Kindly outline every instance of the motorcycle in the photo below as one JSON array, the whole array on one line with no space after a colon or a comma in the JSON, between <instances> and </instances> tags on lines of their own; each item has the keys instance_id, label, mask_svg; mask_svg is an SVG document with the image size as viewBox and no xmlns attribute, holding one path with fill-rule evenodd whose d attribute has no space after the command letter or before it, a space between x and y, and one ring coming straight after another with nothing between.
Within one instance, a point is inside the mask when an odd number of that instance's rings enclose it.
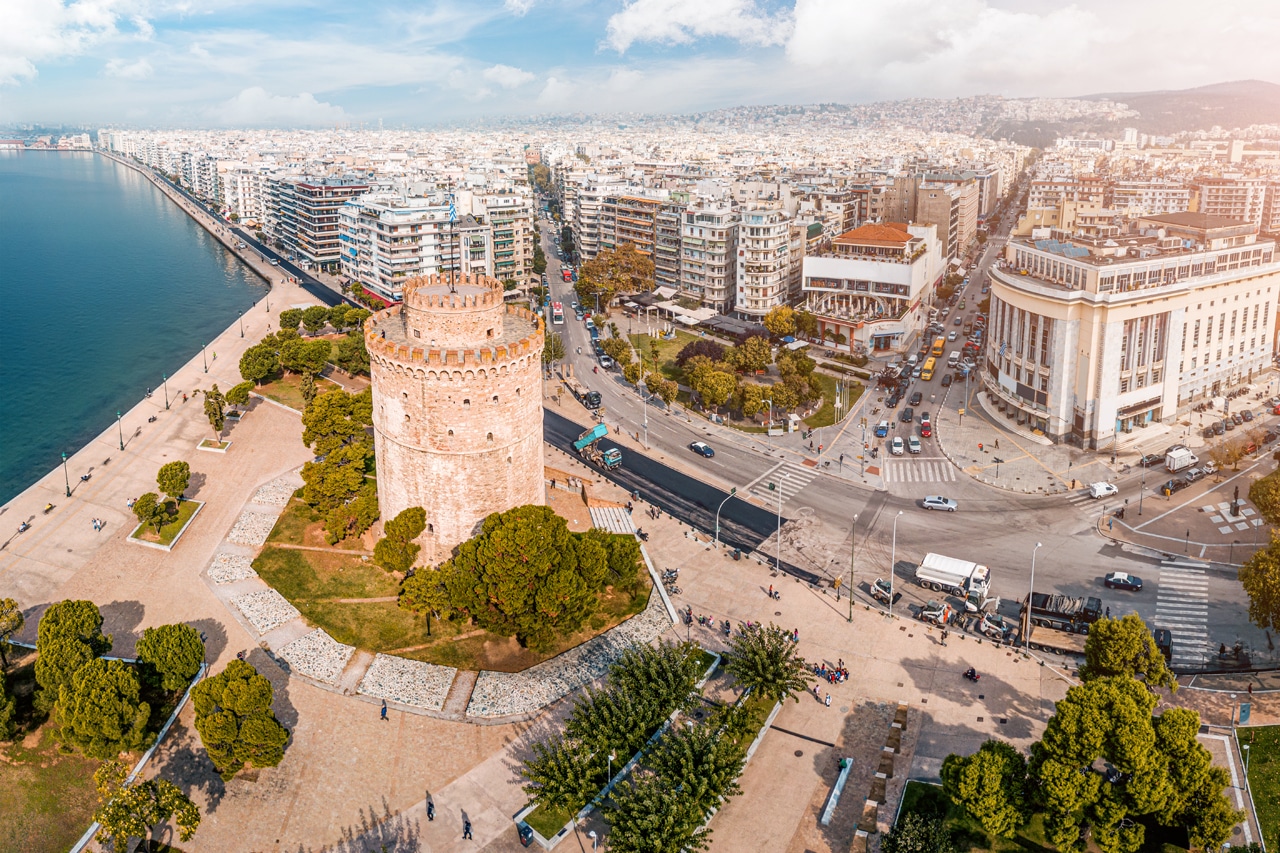
<instances>
[{"instance_id":1,"label":"motorcycle","mask_svg":"<svg viewBox=\"0 0 1280 853\"><path fill-rule=\"evenodd\" d=\"M153 415L148 418L148 423L152 423L156 421L157 419L157 415Z\"/></svg>"},{"instance_id":2,"label":"motorcycle","mask_svg":"<svg viewBox=\"0 0 1280 853\"><path fill-rule=\"evenodd\" d=\"M24 521L20 523L18 528L18 532L22 533L29 529L31 525L28 522Z\"/></svg>"},{"instance_id":3,"label":"motorcycle","mask_svg":"<svg viewBox=\"0 0 1280 853\"><path fill-rule=\"evenodd\" d=\"M636 535L641 541L646 542L649 540L649 535L641 529L637 528Z\"/></svg>"},{"instance_id":4,"label":"motorcycle","mask_svg":"<svg viewBox=\"0 0 1280 853\"><path fill-rule=\"evenodd\" d=\"M43 514L47 514L51 512L55 507L55 505L51 503L47 503L43 510Z\"/></svg>"},{"instance_id":5,"label":"motorcycle","mask_svg":"<svg viewBox=\"0 0 1280 853\"><path fill-rule=\"evenodd\" d=\"M980 676L974 668L971 667L963 673L964 678L973 682L979 682Z\"/></svg>"}]
</instances>

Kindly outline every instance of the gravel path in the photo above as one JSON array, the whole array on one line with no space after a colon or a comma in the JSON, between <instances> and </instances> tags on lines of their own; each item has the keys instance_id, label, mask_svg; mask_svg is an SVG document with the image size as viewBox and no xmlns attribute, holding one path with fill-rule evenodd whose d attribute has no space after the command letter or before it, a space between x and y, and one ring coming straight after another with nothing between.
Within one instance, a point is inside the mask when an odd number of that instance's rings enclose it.
<instances>
[{"instance_id":1,"label":"gravel path","mask_svg":"<svg viewBox=\"0 0 1280 853\"><path fill-rule=\"evenodd\" d=\"M316 630L292 642L281 648L279 654L287 660L294 671L313 679L335 685L355 650L353 646L344 645L334 640L322 629Z\"/></svg>"},{"instance_id":2,"label":"gravel path","mask_svg":"<svg viewBox=\"0 0 1280 853\"><path fill-rule=\"evenodd\" d=\"M295 491L304 484L298 474L290 473L269 482L260 487L255 493L252 499L254 503L283 507L287 504Z\"/></svg>"},{"instance_id":3,"label":"gravel path","mask_svg":"<svg viewBox=\"0 0 1280 853\"><path fill-rule=\"evenodd\" d=\"M233 598L232 602L261 635L265 634L275 628L300 616L300 612L273 588L262 591L244 594Z\"/></svg>"},{"instance_id":4,"label":"gravel path","mask_svg":"<svg viewBox=\"0 0 1280 853\"><path fill-rule=\"evenodd\" d=\"M449 690L457 673L455 668L436 665L383 654L378 654L359 685L358 691L363 694L385 699L403 705L419 707L427 710L438 711L442 709Z\"/></svg>"},{"instance_id":5,"label":"gravel path","mask_svg":"<svg viewBox=\"0 0 1280 853\"><path fill-rule=\"evenodd\" d=\"M207 573L209 578L216 584L225 584L258 577L257 573L251 567L252 557L228 553L220 553L215 555Z\"/></svg>"},{"instance_id":6,"label":"gravel path","mask_svg":"<svg viewBox=\"0 0 1280 853\"><path fill-rule=\"evenodd\" d=\"M651 642L670 628L672 623L659 595L653 592L643 612L605 633L552 659L519 673L481 672L467 709L467 717L489 718L531 713L603 676L627 647Z\"/></svg>"},{"instance_id":7,"label":"gravel path","mask_svg":"<svg viewBox=\"0 0 1280 853\"><path fill-rule=\"evenodd\" d=\"M231 542L244 545L261 545L265 543L278 518L279 513L270 513L245 509L233 526L227 538Z\"/></svg>"}]
</instances>

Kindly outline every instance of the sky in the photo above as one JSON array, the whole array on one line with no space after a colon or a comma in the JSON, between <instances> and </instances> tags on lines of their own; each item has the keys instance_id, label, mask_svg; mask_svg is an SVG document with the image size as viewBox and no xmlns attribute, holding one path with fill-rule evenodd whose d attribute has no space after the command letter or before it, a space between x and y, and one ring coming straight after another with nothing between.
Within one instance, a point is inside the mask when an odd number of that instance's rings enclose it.
<instances>
[{"instance_id":1,"label":"sky","mask_svg":"<svg viewBox=\"0 0 1280 853\"><path fill-rule=\"evenodd\" d=\"M1105 92L1174 89L1242 79L1280 80L1280 1L1266 0L1092 0L1064 3L1047 0L428 0L370 3L348 0L0 0L0 122L151 127L322 127L344 122L369 126L433 126L488 116L579 113L690 112L738 105L837 102L979 95L1060 97Z\"/></svg>"}]
</instances>

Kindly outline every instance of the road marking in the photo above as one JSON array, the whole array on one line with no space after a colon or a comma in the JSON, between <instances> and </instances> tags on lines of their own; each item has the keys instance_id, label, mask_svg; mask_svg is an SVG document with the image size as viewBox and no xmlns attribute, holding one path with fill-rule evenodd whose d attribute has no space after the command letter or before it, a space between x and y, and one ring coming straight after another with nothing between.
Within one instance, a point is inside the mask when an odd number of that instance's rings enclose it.
<instances>
[{"instance_id":1,"label":"road marking","mask_svg":"<svg viewBox=\"0 0 1280 853\"><path fill-rule=\"evenodd\" d=\"M956 481L955 468L945 458L938 461L939 457L917 457L915 458L889 458L883 468L883 477L886 484L893 482L904 483L943 483Z\"/></svg>"},{"instance_id":2,"label":"road marking","mask_svg":"<svg viewBox=\"0 0 1280 853\"><path fill-rule=\"evenodd\" d=\"M1201 664L1209 657L1208 610L1208 580L1205 571L1178 567L1160 570L1154 627L1169 629L1172 635L1172 659L1181 664Z\"/></svg>"},{"instance_id":3,"label":"road marking","mask_svg":"<svg viewBox=\"0 0 1280 853\"><path fill-rule=\"evenodd\" d=\"M780 492L784 504L801 491L818 476L818 470L785 461L780 463L742 489L766 504L777 502ZM770 482L777 484L777 489L769 489Z\"/></svg>"}]
</instances>

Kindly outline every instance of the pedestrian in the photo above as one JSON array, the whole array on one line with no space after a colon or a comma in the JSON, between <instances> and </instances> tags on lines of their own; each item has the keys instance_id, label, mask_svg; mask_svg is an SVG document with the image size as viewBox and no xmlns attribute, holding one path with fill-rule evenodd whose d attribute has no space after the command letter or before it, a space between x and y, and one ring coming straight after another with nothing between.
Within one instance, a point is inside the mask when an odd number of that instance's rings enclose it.
<instances>
[{"instance_id":1,"label":"pedestrian","mask_svg":"<svg viewBox=\"0 0 1280 853\"><path fill-rule=\"evenodd\" d=\"M1252 695L1253 691L1253 686L1250 682L1247 686L1247 691L1250 696Z\"/></svg>"},{"instance_id":2,"label":"pedestrian","mask_svg":"<svg viewBox=\"0 0 1280 853\"><path fill-rule=\"evenodd\" d=\"M1110 608L1106 606L1105 610L1105 614L1106 618L1110 619Z\"/></svg>"},{"instance_id":3,"label":"pedestrian","mask_svg":"<svg viewBox=\"0 0 1280 853\"><path fill-rule=\"evenodd\" d=\"M828 691L824 701L826 707L830 707L831 703L831 695Z\"/></svg>"},{"instance_id":4,"label":"pedestrian","mask_svg":"<svg viewBox=\"0 0 1280 853\"><path fill-rule=\"evenodd\" d=\"M947 645L948 631L944 628L941 632L941 645L945 647Z\"/></svg>"},{"instance_id":5,"label":"pedestrian","mask_svg":"<svg viewBox=\"0 0 1280 853\"><path fill-rule=\"evenodd\" d=\"M387 721L387 705L384 699L380 711L380 717L382 721Z\"/></svg>"},{"instance_id":6,"label":"pedestrian","mask_svg":"<svg viewBox=\"0 0 1280 853\"><path fill-rule=\"evenodd\" d=\"M432 799L428 798L427 805L427 817L429 822L434 822L435 808L434 803Z\"/></svg>"},{"instance_id":7,"label":"pedestrian","mask_svg":"<svg viewBox=\"0 0 1280 853\"><path fill-rule=\"evenodd\" d=\"M553 478L551 481L551 488L554 490L556 487L556 479Z\"/></svg>"},{"instance_id":8,"label":"pedestrian","mask_svg":"<svg viewBox=\"0 0 1280 853\"><path fill-rule=\"evenodd\" d=\"M1077 488L1077 482L1076 478L1073 478L1072 481L1071 489L1073 490Z\"/></svg>"},{"instance_id":9,"label":"pedestrian","mask_svg":"<svg viewBox=\"0 0 1280 853\"><path fill-rule=\"evenodd\" d=\"M770 598L774 597L773 596L773 586L774 585L770 584L768 593Z\"/></svg>"},{"instance_id":10,"label":"pedestrian","mask_svg":"<svg viewBox=\"0 0 1280 853\"><path fill-rule=\"evenodd\" d=\"M1108 528L1110 532L1113 528L1114 521L1114 517L1109 517L1108 520Z\"/></svg>"},{"instance_id":11,"label":"pedestrian","mask_svg":"<svg viewBox=\"0 0 1280 853\"><path fill-rule=\"evenodd\" d=\"M465 840L469 839L473 839L471 822L466 818L463 819L463 834L462 838Z\"/></svg>"},{"instance_id":12,"label":"pedestrian","mask_svg":"<svg viewBox=\"0 0 1280 853\"><path fill-rule=\"evenodd\" d=\"M815 697L821 699L821 687L820 683L815 683L814 688Z\"/></svg>"}]
</instances>

